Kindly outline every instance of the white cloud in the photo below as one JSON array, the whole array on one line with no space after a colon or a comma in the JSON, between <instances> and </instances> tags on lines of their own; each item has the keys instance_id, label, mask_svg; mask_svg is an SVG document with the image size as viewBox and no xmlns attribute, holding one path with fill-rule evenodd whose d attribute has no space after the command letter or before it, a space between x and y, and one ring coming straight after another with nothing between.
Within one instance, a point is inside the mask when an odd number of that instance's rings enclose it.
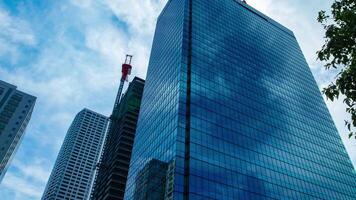
<instances>
[{"instance_id":1,"label":"white cloud","mask_svg":"<svg viewBox=\"0 0 356 200\"><path fill-rule=\"evenodd\" d=\"M20 56L19 49L19 45L35 46L36 42L36 39L33 31L27 21L10 15L8 12L0 7L0 60L3 57L7 57L12 64L17 63Z\"/></svg>"},{"instance_id":2,"label":"white cloud","mask_svg":"<svg viewBox=\"0 0 356 200\"><path fill-rule=\"evenodd\" d=\"M3 57L8 56L10 59L11 63L15 63L18 59L20 55L18 52L17 46L11 43L5 39L1 38L0 39L0 58Z\"/></svg>"},{"instance_id":3,"label":"white cloud","mask_svg":"<svg viewBox=\"0 0 356 200\"><path fill-rule=\"evenodd\" d=\"M89 48L94 50L106 59L109 64L113 65L117 64L121 62L125 54L125 50L127 50L127 43L128 39L125 33L120 30L112 25L107 25L100 27L90 27L86 32L86 44Z\"/></svg>"},{"instance_id":4,"label":"white cloud","mask_svg":"<svg viewBox=\"0 0 356 200\"><path fill-rule=\"evenodd\" d=\"M7 173L5 176L2 186L12 190L15 191L16 191L17 196L18 197L14 199L24 199L23 197L33 198L40 199L41 195L42 195L41 190L42 192L42 187L38 186L34 186L32 182L26 181L23 177L16 175L12 173Z\"/></svg>"},{"instance_id":5,"label":"white cloud","mask_svg":"<svg viewBox=\"0 0 356 200\"><path fill-rule=\"evenodd\" d=\"M15 70L0 66L0 79L13 83L23 90L38 97L34 113L24 141L36 141L38 155L47 160L47 165L42 162L25 163L30 167L20 170L22 165L21 158L26 158L28 152L20 147L18 154L14 159L14 163L4 180L5 186L17 194L17 199L39 198L45 186L44 181L48 176L67 130L76 113L85 107L90 107L99 112L108 115L112 107L120 76L120 67L126 53L134 54L133 65L133 74L145 78L147 68L156 19L167 0L136 0L132 1L122 0L69 0L70 4L65 2L59 3L59 9L48 10L48 24L53 23L55 30L39 49L39 55L26 66L21 66ZM293 30L301 44L302 49L320 85L326 83L332 79L333 75L323 70L320 63L315 62L315 53L322 43L322 29L314 22L318 7L317 5L312 6L315 10L295 6L295 4L305 4L305 0L288 1L282 0L248 0L249 4ZM32 46L37 44L35 35L28 21L12 16L0 8L0 55L11 55L14 64L19 57L24 56L18 51L19 45ZM328 104L329 108L340 132L343 136L343 120L345 116L343 104ZM76 46L78 38L72 38L66 34L73 28L81 33L83 38L82 46ZM356 164L356 148L347 139L343 139L353 159ZM326 5L325 0L315 0L312 4ZM40 186L28 181L35 176L40 177L33 182L39 182ZM112 21L112 15L116 16L119 21L119 25ZM45 148L50 158L45 157L41 153ZM19 171L21 176L14 175L13 170ZM124 30L121 25L127 26L128 30Z\"/></svg>"},{"instance_id":6,"label":"white cloud","mask_svg":"<svg viewBox=\"0 0 356 200\"><path fill-rule=\"evenodd\" d=\"M27 21L20 19L17 18L9 15L9 13L4 10L0 7L0 36L9 39L11 42L24 44L29 45L34 45L36 42L35 38L34 33L31 28Z\"/></svg>"},{"instance_id":7,"label":"white cloud","mask_svg":"<svg viewBox=\"0 0 356 200\"><path fill-rule=\"evenodd\" d=\"M154 32L155 24L155 20L164 4L166 3L166 0L161 1L153 0L128 1L128 0L105 0L104 2L116 15L120 19L124 20L129 26L133 33L146 34L150 35Z\"/></svg>"},{"instance_id":8,"label":"white cloud","mask_svg":"<svg viewBox=\"0 0 356 200\"><path fill-rule=\"evenodd\" d=\"M269 12L272 2L272 0L263 0L265 1L257 0L247 0L247 3L258 10L263 13L265 13Z\"/></svg>"},{"instance_id":9,"label":"white cloud","mask_svg":"<svg viewBox=\"0 0 356 200\"><path fill-rule=\"evenodd\" d=\"M91 7L92 5L92 0L71 0L71 3L76 6L87 9Z\"/></svg>"},{"instance_id":10,"label":"white cloud","mask_svg":"<svg viewBox=\"0 0 356 200\"><path fill-rule=\"evenodd\" d=\"M45 161L43 161L43 159L36 158L38 159L33 158L30 164L21 162L22 161L17 160L13 161L13 167L14 167L18 170L21 175L22 178L26 179L30 179L40 183L46 183L50 173L47 168L43 168L42 166L44 165Z\"/></svg>"}]
</instances>

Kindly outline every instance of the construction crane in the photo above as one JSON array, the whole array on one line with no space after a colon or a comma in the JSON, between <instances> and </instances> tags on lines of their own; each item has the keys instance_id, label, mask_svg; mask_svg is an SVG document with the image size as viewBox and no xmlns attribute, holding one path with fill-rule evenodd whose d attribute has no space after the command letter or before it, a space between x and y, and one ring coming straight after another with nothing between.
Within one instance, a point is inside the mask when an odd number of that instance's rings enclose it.
<instances>
[{"instance_id":1,"label":"construction crane","mask_svg":"<svg viewBox=\"0 0 356 200\"><path fill-rule=\"evenodd\" d=\"M122 92L124 85L125 81L128 81L128 77L131 73L132 68L131 63L133 55L126 55L125 61L122 65L122 70L121 68L122 75L120 81L119 89L118 90L114 105L113 112L114 114L114 110L118 108L118 105L120 101ZM96 164L96 168L93 170L99 170L100 168L107 169L109 166L102 161L103 155L103 151L102 154L100 156L99 162ZM113 114L110 116L109 127L108 125L109 128L106 135L105 136L104 143L102 148L105 149L106 143L108 142L108 138L111 127L112 126Z\"/></svg>"},{"instance_id":2,"label":"construction crane","mask_svg":"<svg viewBox=\"0 0 356 200\"><path fill-rule=\"evenodd\" d=\"M121 69L122 74L119 87L116 98L114 106L114 109L117 108L118 105L120 101L121 96L125 81L128 81L128 75L132 74L131 73L132 68L131 64L132 58L134 56L130 55L126 55L125 61L123 65L122 63L122 71Z\"/></svg>"}]
</instances>

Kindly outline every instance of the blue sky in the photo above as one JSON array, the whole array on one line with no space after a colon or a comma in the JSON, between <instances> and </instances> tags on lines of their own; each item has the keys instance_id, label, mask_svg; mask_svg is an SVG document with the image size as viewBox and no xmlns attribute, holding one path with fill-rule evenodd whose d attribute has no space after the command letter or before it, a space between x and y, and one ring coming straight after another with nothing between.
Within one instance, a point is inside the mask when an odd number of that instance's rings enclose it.
<instances>
[{"instance_id":1,"label":"blue sky","mask_svg":"<svg viewBox=\"0 0 356 200\"><path fill-rule=\"evenodd\" d=\"M147 66L156 18L167 0L67 0L57 1L27 0L0 0L0 79L17 85L19 89L39 97L32 118L24 139L0 187L0 199L5 200L25 200L40 199L49 175L68 127L77 112L86 107L108 116L114 101L120 75L120 66L126 53L134 54L133 64L134 68L132 74L145 78ZM331 6L332 0L315 0L306 2L305 0L248 0L249 4L278 21L294 31L316 79L320 87L326 86L329 81L333 80L335 72L326 72L320 62L316 61L316 52L321 46L323 42L323 31L321 27L316 21L317 12L321 9L326 9ZM346 139L346 131L342 124L347 115L341 102L333 103L327 102L330 111L342 136L352 159L356 164L356 142Z\"/></svg>"}]
</instances>

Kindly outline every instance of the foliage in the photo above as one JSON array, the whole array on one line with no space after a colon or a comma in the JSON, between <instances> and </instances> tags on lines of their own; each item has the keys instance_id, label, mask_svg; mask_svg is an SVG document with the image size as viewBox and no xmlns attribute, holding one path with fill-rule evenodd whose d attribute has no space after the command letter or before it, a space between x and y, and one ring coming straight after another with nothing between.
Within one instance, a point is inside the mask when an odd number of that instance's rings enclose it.
<instances>
[{"instance_id":1,"label":"foliage","mask_svg":"<svg viewBox=\"0 0 356 200\"><path fill-rule=\"evenodd\" d=\"M351 121L345 120L345 124L349 131L349 138L356 136L356 132L353 131L353 127L356 127L356 0L337 0L332 4L330 17L325 11L320 11L317 19L323 26L326 31L325 36L325 43L320 51L317 51L318 59L326 62L325 67L328 70L332 68L336 68L340 70L340 72L337 76L335 82L333 82L327 87L323 89L323 93L332 101L339 98L341 94L347 107L346 111L351 115Z\"/></svg>"}]
</instances>

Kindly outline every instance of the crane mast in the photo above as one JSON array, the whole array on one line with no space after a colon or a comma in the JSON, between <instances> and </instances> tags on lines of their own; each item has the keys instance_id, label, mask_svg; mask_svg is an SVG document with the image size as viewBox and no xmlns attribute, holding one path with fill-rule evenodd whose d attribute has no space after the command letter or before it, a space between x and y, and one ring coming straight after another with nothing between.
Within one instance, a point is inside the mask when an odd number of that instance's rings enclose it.
<instances>
[{"instance_id":1,"label":"crane mast","mask_svg":"<svg viewBox=\"0 0 356 200\"><path fill-rule=\"evenodd\" d=\"M128 81L128 75L130 75L132 70L131 61L133 56L131 55L126 55L126 58L124 64L122 64L122 68L121 70L122 74L119 87L115 101L112 115L110 117L107 133L105 137L104 142L102 149L105 149L105 147L107 143L107 139L110 132L110 130L112 127L112 122L114 119L114 113L117 108L118 110L118 105L119 105L123 88L125 81ZM103 151L100 156L100 160L99 161L96 165L96 169L94 170L98 170L103 167L104 169L108 168L108 165L104 163L103 163L102 159L103 155Z\"/></svg>"},{"instance_id":2,"label":"crane mast","mask_svg":"<svg viewBox=\"0 0 356 200\"><path fill-rule=\"evenodd\" d=\"M122 63L122 71L121 69L122 75L120 81L120 83L116 98L114 105L114 109L116 109L120 101L122 92L124 85L125 81L128 81L128 75L132 74L131 73L132 68L131 64L132 58L134 56L130 55L126 55L125 61L123 65Z\"/></svg>"}]
</instances>

